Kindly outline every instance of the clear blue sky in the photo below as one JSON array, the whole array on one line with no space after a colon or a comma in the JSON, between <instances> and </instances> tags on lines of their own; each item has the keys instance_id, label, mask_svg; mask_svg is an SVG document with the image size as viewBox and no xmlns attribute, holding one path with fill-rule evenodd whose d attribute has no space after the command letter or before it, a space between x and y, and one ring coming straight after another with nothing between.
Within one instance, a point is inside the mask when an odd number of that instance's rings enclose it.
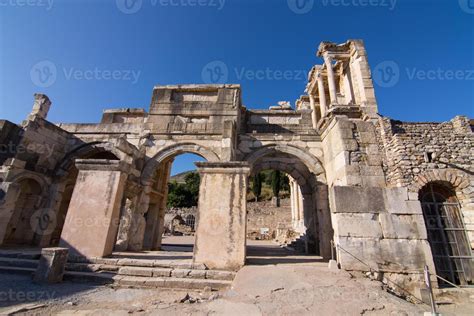
<instances>
[{"instance_id":1,"label":"clear blue sky","mask_svg":"<svg viewBox=\"0 0 474 316\"><path fill-rule=\"evenodd\" d=\"M389 87L375 86L381 114L405 121L445 121L459 114L474 116L474 0L212 0L27 0L0 0L0 117L17 123L24 119L31 109L34 92L46 93L53 102L49 118L52 122L98 122L104 108L125 107L148 107L154 84L201 83L211 80L206 70L209 63L227 68L227 82L242 84L244 104L250 108L266 108L280 100L294 101L304 91L306 72L315 64L322 62L314 54L320 41L343 42L351 38L361 38L365 42L374 76L380 72L376 65L387 65L386 61L394 61L399 73L399 79L388 83ZM277 80L272 74L261 78L241 77L241 71L291 71L291 80ZM192 166L182 161L173 171L178 172Z\"/></svg>"}]
</instances>

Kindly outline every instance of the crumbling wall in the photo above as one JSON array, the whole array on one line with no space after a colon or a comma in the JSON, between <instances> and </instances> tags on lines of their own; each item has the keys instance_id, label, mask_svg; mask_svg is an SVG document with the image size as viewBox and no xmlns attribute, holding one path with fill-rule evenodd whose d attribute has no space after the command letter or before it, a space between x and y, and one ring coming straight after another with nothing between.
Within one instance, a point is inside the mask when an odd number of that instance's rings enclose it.
<instances>
[{"instance_id":1,"label":"crumbling wall","mask_svg":"<svg viewBox=\"0 0 474 316\"><path fill-rule=\"evenodd\" d=\"M458 116L450 121L441 123L410 123L392 120L388 118L380 118L377 124L380 142L380 146L384 153L383 165L387 181L390 185L407 186L411 184L416 176L427 170L453 168L471 171L474 164L474 134L471 130L468 118L463 116Z\"/></svg>"},{"instance_id":2,"label":"crumbling wall","mask_svg":"<svg viewBox=\"0 0 474 316\"><path fill-rule=\"evenodd\" d=\"M272 201L248 202L247 207L248 212L247 217L247 237L251 239L261 239L261 229L268 228L268 238L272 239L276 238L279 230L284 231L288 231L293 229L292 224L290 199L280 199L280 207L275 207L272 203Z\"/></svg>"}]
</instances>

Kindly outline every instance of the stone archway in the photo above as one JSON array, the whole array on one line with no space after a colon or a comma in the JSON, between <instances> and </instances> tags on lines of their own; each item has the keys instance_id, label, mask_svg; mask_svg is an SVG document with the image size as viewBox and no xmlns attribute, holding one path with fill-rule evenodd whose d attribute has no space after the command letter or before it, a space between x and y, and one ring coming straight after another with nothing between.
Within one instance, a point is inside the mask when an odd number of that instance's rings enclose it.
<instances>
[{"instance_id":1,"label":"stone archway","mask_svg":"<svg viewBox=\"0 0 474 316\"><path fill-rule=\"evenodd\" d=\"M330 216L325 173L322 164L317 158L294 146L288 145L278 145L274 144L265 146L249 154L245 159L250 165L252 175L258 173L259 171L269 169L278 170L287 174L295 181L296 188L293 192L298 194L293 199L300 201L298 209L296 210L297 218L303 226L299 228L304 232L305 241L315 245L313 249L319 254L325 258L330 258L331 248L330 242L333 234ZM294 204L292 199L292 209Z\"/></svg>"},{"instance_id":2,"label":"stone archway","mask_svg":"<svg viewBox=\"0 0 474 316\"><path fill-rule=\"evenodd\" d=\"M132 220L132 236L130 236L130 244L128 248L131 250L157 250L161 249L161 241L164 230L166 206L168 197L168 183L170 176L172 163L176 156L187 153L195 154L205 159L209 162L215 162L220 160L218 155L209 148L193 143L186 142L172 145L161 149L150 159L146 163L142 170L140 177L140 183L144 187ZM134 228L133 223L142 223L139 225Z\"/></svg>"},{"instance_id":3,"label":"stone archway","mask_svg":"<svg viewBox=\"0 0 474 316\"><path fill-rule=\"evenodd\" d=\"M474 224L474 191L471 190L471 184L474 179L473 175L461 170L451 168L447 169L428 170L415 177L408 189L411 194L418 194L423 187L430 183L443 182L447 183L451 185L459 202L464 223L468 227L472 227ZM472 229L467 231L469 239L471 242L471 249L474 249L474 232Z\"/></svg>"},{"instance_id":4,"label":"stone archway","mask_svg":"<svg viewBox=\"0 0 474 316\"><path fill-rule=\"evenodd\" d=\"M193 143L185 142L187 143L180 143L169 146L162 149L150 159L147 162L141 173L141 184L147 185L151 178L162 163L179 155L185 153L192 153L200 156L205 159L209 162L216 162L220 161L219 156L212 150L206 147Z\"/></svg>"},{"instance_id":5,"label":"stone archway","mask_svg":"<svg viewBox=\"0 0 474 316\"><path fill-rule=\"evenodd\" d=\"M319 182L326 184L326 180L325 171L322 163L318 159L307 152L295 146L289 145L270 144L262 147L252 152L243 159L248 162L252 167L260 158L273 154L283 153L296 157L307 167L310 172L314 174Z\"/></svg>"},{"instance_id":6,"label":"stone archway","mask_svg":"<svg viewBox=\"0 0 474 316\"><path fill-rule=\"evenodd\" d=\"M0 224L0 244L5 243L31 245L40 245L41 237L45 228L49 223L49 219L44 220L43 214L45 211L44 205L47 198L47 190L49 183L45 178L34 173L26 171L18 174L8 180L8 187L0 208L0 216L2 220Z\"/></svg>"}]
</instances>

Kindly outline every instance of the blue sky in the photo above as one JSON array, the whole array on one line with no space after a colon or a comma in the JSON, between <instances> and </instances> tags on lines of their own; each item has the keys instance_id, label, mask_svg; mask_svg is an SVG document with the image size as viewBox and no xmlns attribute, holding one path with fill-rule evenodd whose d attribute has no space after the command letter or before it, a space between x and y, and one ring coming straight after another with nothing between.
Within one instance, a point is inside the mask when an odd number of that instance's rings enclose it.
<instances>
[{"instance_id":1,"label":"blue sky","mask_svg":"<svg viewBox=\"0 0 474 316\"><path fill-rule=\"evenodd\" d=\"M212 80L206 69L218 67L221 80L242 85L244 104L249 108L266 108L280 100L294 101L303 93L307 70L322 61L314 55L320 41L343 42L351 38L364 39L375 81L376 94L381 114L405 121L445 121L459 114L474 116L474 0L95 0L0 0L0 118L21 122L31 109L34 92L46 93L54 102L48 118L54 122L99 122L103 108L130 107L148 108L154 84L203 83ZM387 64L399 74L386 84L380 76ZM173 171L177 172L190 168L189 159L180 159ZM260 78L241 76L246 71L253 73L262 70L270 74ZM272 73L276 71L290 71L290 80L277 79Z\"/></svg>"}]
</instances>

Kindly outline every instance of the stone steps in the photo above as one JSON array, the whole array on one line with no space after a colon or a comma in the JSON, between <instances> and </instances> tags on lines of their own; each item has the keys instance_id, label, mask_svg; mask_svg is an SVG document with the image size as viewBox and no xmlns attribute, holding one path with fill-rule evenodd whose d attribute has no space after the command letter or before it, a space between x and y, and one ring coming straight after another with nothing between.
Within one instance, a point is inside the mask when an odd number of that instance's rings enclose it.
<instances>
[{"instance_id":1,"label":"stone steps","mask_svg":"<svg viewBox=\"0 0 474 316\"><path fill-rule=\"evenodd\" d=\"M144 260L124 258L83 258L71 257L67 264L64 278L75 281L91 281L103 284L116 284L121 286L178 288L189 289L202 289L209 287L214 290L218 290L226 288L231 285L236 273L231 271L209 270L203 265L196 265L189 262L169 262L161 260ZM39 258L39 256L12 254L5 255L0 252L0 271L6 271L20 273L32 273L35 271L39 261L38 259L22 259L25 258Z\"/></svg>"},{"instance_id":2,"label":"stone steps","mask_svg":"<svg viewBox=\"0 0 474 316\"><path fill-rule=\"evenodd\" d=\"M111 273L119 275L147 277L169 277L180 278L203 279L207 279L231 281L235 278L235 272L213 270L195 269L187 269L166 267L168 268L160 267L126 266L103 264L73 263L68 263L66 266L66 270L70 271L85 272L96 272Z\"/></svg>"},{"instance_id":3,"label":"stone steps","mask_svg":"<svg viewBox=\"0 0 474 316\"><path fill-rule=\"evenodd\" d=\"M232 285L232 281L222 280L200 279L192 279L168 277L143 277L119 275L112 273L80 272L66 271L63 279L75 282L92 282L100 284L112 284L120 286L143 288L162 288L183 289L202 290L209 287L212 290L220 290L228 288ZM0 266L0 272L28 274L33 274L36 269L11 266Z\"/></svg>"}]
</instances>

